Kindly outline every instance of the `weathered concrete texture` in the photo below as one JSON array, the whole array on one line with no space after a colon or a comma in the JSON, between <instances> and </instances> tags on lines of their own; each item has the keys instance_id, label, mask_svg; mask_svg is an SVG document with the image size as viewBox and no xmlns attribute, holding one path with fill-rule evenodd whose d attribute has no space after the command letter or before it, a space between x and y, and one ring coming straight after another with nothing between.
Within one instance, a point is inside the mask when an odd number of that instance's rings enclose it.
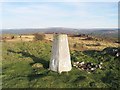
<instances>
[{"instance_id":1,"label":"weathered concrete texture","mask_svg":"<svg viewBox=\"0 0 120 90\"><path fill-rule=\"evenodd\" d=\"M50 68L49 66L50 70L55 71L59 73L63 72L67 72L71 70L72 68L70 57L69 47L68 43L68 39L66 34L54 34L54 38L52 48L52 54L50 62Z\"/></svg>"}]
</instances>

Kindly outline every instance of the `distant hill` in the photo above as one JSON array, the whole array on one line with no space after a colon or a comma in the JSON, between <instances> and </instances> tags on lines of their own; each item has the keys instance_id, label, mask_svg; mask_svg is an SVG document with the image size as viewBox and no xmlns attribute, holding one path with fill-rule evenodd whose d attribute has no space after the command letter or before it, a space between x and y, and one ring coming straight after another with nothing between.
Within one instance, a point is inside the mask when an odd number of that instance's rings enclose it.
<instances>
[{"instance_id":1,"label":"distant hill","mask_svg":"<svg viewBox=\"0 0 120 90\"><path fill-rule=\"evenodd\" d=\"M82 34L80 33L84 34L88 34L103 37L111 37L118 38L118 29L112 28L114 29L108 29L110 28L106 29L102 28L104 29L95 28L97 29L78 29L70 28L58 27L54 28L56 27L52 28L37 28L33 29L35 28L20 29L4 29L2 30L2 34L27 34L42 33L59 33L74 34Z\"/></svg>"},{"instance_id":2,"label":"distant hill","mask_svg":"<svg viewBox=\"0 0 120 90\"><path fill-rule=\"evenodd\" d=\"M28 34L41 33L62 33L73 34L77 33L78 29L68 28L39 28L41 29L38 28L36 29L3 29L2 32L4 34L9 34L7 33L12 34Z\"/></svg>"},{"instance_id":3,"label":"distant hill","mask_svg":"<svg viewBox=\"0 0 120 90\"><path fill-rule=\"evenodd\" d=\"M104 37L109 38L118 38L118 30L113 30L115 29L111 30L100 30L92 32L91 34L97 36L102 37L106 38Z\"/></svg>"}]
</instances>

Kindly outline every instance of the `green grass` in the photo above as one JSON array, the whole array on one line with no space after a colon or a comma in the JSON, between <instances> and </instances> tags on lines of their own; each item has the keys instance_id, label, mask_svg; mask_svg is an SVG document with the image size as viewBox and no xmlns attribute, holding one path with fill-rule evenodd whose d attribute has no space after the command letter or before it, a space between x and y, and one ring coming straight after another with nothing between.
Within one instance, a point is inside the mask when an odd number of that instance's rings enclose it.
<instances>
[{"instance_id":1,"label":"green grass","mask_svg":"<svg viewBox=\"0 0 120 90\"><path fill-rule=\"evenodd\" d=\"M71 51L71 56L72 62L77 61L94 62L92 63L97 64L102 61L103 63L104 70L98 69L93 73L89 73L85 71L79 70L73 67L71 71L67 73L58 74L58 73L51 71L48 70L50 57L51 55L51 43L46 43L42 41L37 41L33 42L16 42L12 43L8 42L4 42L2 45L2 77L2 84L3 88L109 88L107 87L119 88L120 84L119 86L120 80L119 81L120 76L118 75L119 73L119 65L120 63L118 59L113 56L107 54L107 55L97 51L83 51L85 52L77 51ZM40 63L44 66L40 68L33 68L32 65L36 63ZM109 59L109 61L106 60Z\"/></svg>"}]
</instances>

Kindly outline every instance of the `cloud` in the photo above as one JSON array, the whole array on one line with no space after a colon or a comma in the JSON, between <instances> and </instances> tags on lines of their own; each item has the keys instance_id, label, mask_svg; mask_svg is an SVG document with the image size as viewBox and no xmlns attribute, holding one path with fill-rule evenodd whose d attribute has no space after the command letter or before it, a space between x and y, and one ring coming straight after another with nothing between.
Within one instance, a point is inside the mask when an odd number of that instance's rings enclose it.
<instances>
[{"instance_id":1,"label":"cloud","mask_svg":"<svg viewBox=\"0 0 120 90\"><path fill-rule=\"evenodd\" d=\"M29 2L23 3L4 3L2 7L3 7L3 13L2 11L3 17L3 28L21 28L40 27L50 27L57 26L66 27L83 28L102 27L117 27L117 19L116 6L113 7L114 4L117 5L114 3L74 3L76 2L70 3L66 2L56 3L58 2L50 3L52 2L46 3L27 3Z\"/></svg>"}]
</instances>

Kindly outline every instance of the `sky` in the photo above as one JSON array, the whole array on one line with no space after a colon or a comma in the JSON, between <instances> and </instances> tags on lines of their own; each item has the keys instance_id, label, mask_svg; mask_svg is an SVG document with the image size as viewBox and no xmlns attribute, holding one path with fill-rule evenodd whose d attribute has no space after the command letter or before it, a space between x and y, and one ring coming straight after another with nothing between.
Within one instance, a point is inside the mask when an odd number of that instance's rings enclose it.
<instances>
[{"instance_id":1,"label":"sky","mask_svg":"<svg viewBox=\"0 0 120 90\"><path fill-rule=\"evenodd\" d=\"M0 21L2 21L1 24L0 28L5 29L24 28L42 28L55 27L59 27L78 28L117 28L118 26L118 2L16 2L15 1L13 2L2 2L1 5L2 8L1 13L2 11Z\"/></svg>"}]
</instances>

